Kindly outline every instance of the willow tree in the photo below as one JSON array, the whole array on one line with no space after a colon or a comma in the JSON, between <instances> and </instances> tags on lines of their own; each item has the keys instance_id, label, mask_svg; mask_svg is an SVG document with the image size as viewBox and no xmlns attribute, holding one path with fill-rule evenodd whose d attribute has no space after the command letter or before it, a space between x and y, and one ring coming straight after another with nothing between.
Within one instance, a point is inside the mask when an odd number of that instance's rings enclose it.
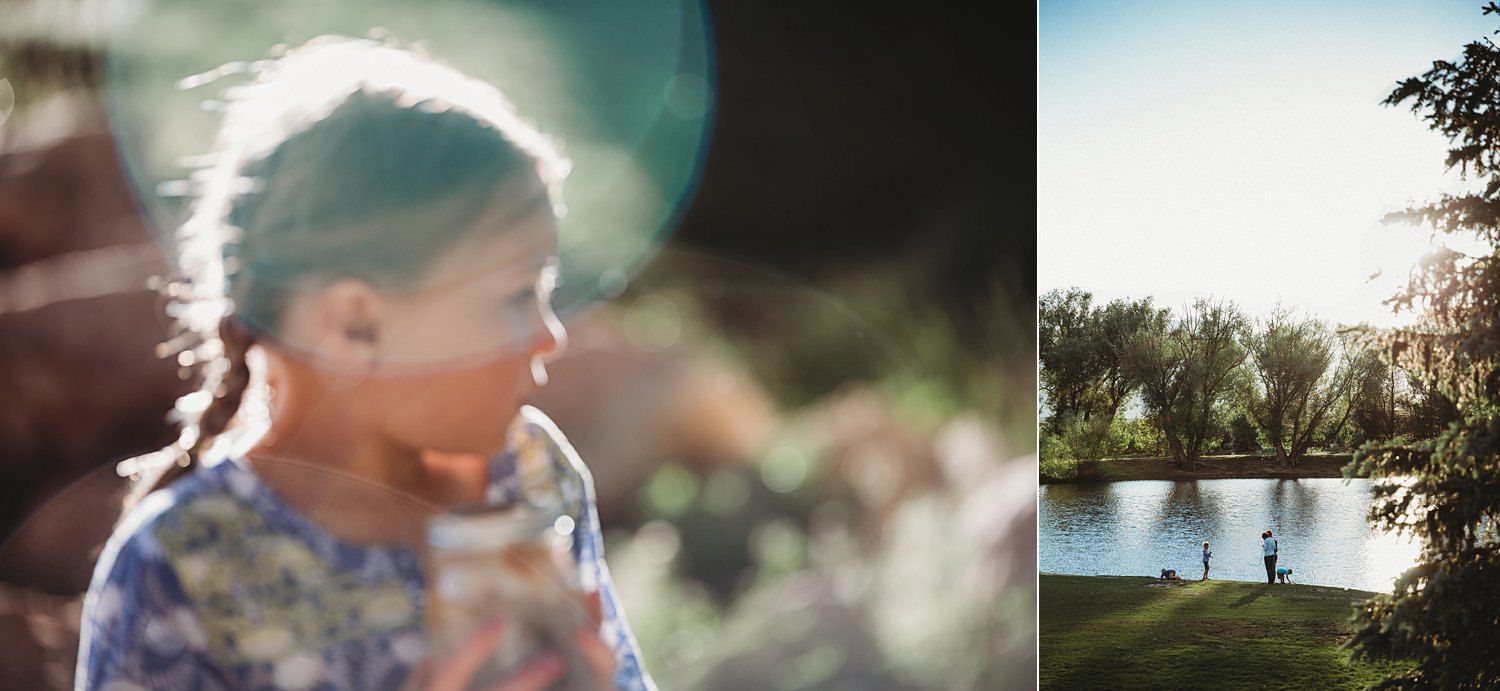
<instances>
[{"instance_id":1,"label":"willow tree","mask_svg":"<svg viewBox=\"0 0 1500 691\"><path fill-rule=\"evenodd\" d=\"M1127 398L1139 388L1139 382L1132 377L1123 362L1123 355L1131 341L1142 328L1167 319L1168 311L1154 307L1151 297L1137 300L1117 299L1096 310L1093 319L1095 325L1095 338L1099 342L1100 354L1098 361L1103 369L1097 389L1102 414L1114 419Z\"/></svg>"},{"instance_id":2,"label":"willow tree","mask_svg":"<svg viewBox=\"0 0 1500 691\"><path fill-rule=\"evenodd\" d=\"M1149 419L1161 432L1176 465L1187 470L1196 467L1207 442L1212 436L1222 404L1234 388L1234 376L1245 359L1239 337L1245 326L1244 317L1234 305L1201 299L1186 309L1183 315L1174 321L1161 318L1148 319L1135 334L1122 353L1122 368L1136 382Z\"/></svg>"},{"instance_id":3,"label":"willow tree","mask_svg":"<svg viewBox=\"0 0 1500 691\"><path fill-rule=\"evenodd\" d=\"M1056 289L1040 297L1038 310L1039 359L1040 363L1039 380L1052 411L1049 424L1054 433L1060 432L1069 420L1080 416L1085 420L1090 416L1092 391L1105 371L1093 317L1092 294L1076 288Z\"/></svg>"},{"instance_id":4,"label":"willow tree","mask_svg":"<svg viewBox=\"0 0 1500 691\"><path fill-rule=\"evenodd\" d=\"M1484 252L1467 254L1447 249L1427 257L1392 302L1403 309L1421 308L1420 325L1383 336L1383 346L1397 362L1455 403L1460 416L1432 441L1364 446L1346 473L1368 472L1376 481L1370 519L1381 528L1408 530L1423 540L1418 563L1397 578L1392 593L1375 596L1358 610L1351 646L1357 658L1415 661L1409 671L1381 682L1384 688L1500 688L1500 547L1495 528L1500 510L1500 303L1500 75L1500 49L1489 39L1468 43L1458 61L1436 61L1428 72L1401 82L1385 101L1389 105L1405 104L1451 142L1446 165L1479 184L1474 191L1440 196L1435 201L1391 215L1392 220L1422 224L1439 236L1466 235L1488 246ZM1500 17L1500 7L1491 1L1482 12Z\"/></svg>"},{"instance_id":5,"label":"willow tree","mask_svg":"<svg viewBox=\"0 0 1500 691\"><path fill-rule=\"evenodd\" d=\"M1356 370L1325 323L1314 319L1298 319L1290 310L1278 309L1252 332L1246 334L1245 343L1258 385L1251 387L1247 408L1275 450L1278 460L1285 465L1296 465L1315 441L1323 438L1329 430L1342 427L1352 408L1350 401L1356 390Z\"/></svg>"}]
</instances>

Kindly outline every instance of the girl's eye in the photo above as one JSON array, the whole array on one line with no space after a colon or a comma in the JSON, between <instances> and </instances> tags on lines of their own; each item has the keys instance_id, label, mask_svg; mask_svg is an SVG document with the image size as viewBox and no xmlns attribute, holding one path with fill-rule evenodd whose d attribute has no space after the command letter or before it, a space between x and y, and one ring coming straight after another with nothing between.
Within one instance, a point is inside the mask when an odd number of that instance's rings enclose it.
<instances>
[{"instance_id":1,"label":"girl's eye","mask_svg":"<svg viewBox=\"0 0 1500 691\"><path fill-rule=\"evenodd\" d=\"M511 308L520 309L530 309L540 304L550 303L553 290L560 283L560 279L555 262L543 269L534 284L518 291L508 300L508 304Z\"/></svg>"},{"instance_id":2,"label":"girl's eye","mask_svg":"<svg viewBox=\"0 0 1500 691\"><path fill-rule=\"evenodd\" d=\"M532 304L536 301L538 293L535 288L528 288L520 291L513 296L509 302L511 307L520 308L525 308Z\"/></svg>"}]
</instances>

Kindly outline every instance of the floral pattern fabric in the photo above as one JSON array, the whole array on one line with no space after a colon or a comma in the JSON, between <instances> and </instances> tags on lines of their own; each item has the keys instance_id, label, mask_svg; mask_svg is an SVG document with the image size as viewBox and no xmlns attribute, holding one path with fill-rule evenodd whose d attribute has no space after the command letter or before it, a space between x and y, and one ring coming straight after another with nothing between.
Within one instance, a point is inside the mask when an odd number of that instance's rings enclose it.
<instances>
[{"instance_id":1,"label":"floral pattern fabric","mask_svg":"<svg viewBox=\"0 0 1500 691\"><path fill-rule=\"evenodd\" d=\"M147 498L124 519L102 553L84 604L77 682L78 689L398 689L426 655L425 619L426 583L416 554L401 546L354 546L334 538L284 502L240 460L228 459L206 466ZM618 689L654 689L622 612L605 564L590 475L552 422L528 406L510 429L506 451L491 461L487 501L498 504L522 500L563 510L576 521L574 552L585 582L598 585L603 613L601 636L616 654Z\"/></svg>"}]
</instances>

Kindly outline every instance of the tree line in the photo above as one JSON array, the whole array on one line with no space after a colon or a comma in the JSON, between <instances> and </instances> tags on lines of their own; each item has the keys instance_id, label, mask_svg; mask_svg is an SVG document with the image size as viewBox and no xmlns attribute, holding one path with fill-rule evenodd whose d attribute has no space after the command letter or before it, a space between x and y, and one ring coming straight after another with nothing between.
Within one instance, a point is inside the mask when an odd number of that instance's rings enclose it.
<instances>
[{"instance_id":1,"label":"tree line","mask_svg":"<svg viewBox=\"0 0 1500 691\"><path fill-rule=\"evenodd\" d=\"M1177 311L1155 305L1150 297L1095 304L1092 293L1073 287L1043 294L1039 304L1039 380L1050 411L1042 428L1043 456L1062 454L1077 460L1134 452L1169 456L1176 465L1189 470L1211 451L1248 451L1268 447L1284 465L1297 465L1313 447L1354 446L1373 441L1431 439L1459 417L1453 401L1382 350L1378 333L1366 328L1342 330L1290 308L1278 308L1265 318L1253 319L1232 303L1201 298ZM1145 415L1125 421L1123 411L1133 398Z\"/></svg>"}]
</instances>

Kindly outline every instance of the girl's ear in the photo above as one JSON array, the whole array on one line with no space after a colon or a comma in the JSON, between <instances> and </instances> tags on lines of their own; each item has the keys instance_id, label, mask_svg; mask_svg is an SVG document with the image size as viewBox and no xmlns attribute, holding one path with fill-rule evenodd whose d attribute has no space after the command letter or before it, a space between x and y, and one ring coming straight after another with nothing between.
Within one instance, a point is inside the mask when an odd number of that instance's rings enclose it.
<instances>
[{"instance_id":1,"label":"girl's ear","mask_svg":"<svg viewBox=\"0 0 1500 691\"><path fill-rule=\"evenodd\" d=\"M359 371L370 371L378 362L383 300L380 294L366 282L354 279L342 279L323 288L315 299L315 308L318 350L343 368Z\"/></svg>"}]
</instances>

